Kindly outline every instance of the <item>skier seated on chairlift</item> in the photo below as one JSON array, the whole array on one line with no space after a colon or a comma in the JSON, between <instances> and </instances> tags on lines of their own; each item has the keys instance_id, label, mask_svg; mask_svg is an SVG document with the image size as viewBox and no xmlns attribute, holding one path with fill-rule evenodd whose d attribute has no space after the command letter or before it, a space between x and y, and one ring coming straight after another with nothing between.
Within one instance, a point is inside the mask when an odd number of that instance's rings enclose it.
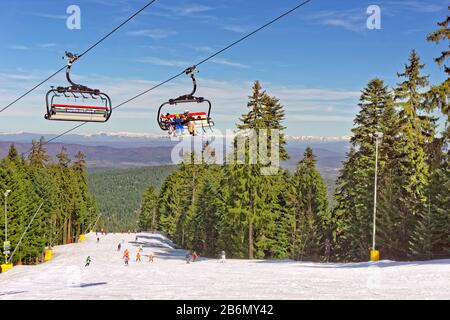
<instances>
[{"instance_id":1,"label":"skier seated on chairlift","mask_svg":"<svg viewBox=\"0 0 450 320\"><path fill-rule=\"evenodd\" d=\"M183 133L183 120L181 116L179 114L175 114L174 122L175 126L176 134L178 135L182 135Z\"/></svg>"},{"instance_id":2,"label":"skier seated on chairlift","mask_svg":"<svg viewBox=\"0 0 450 320\"><path fill-rule=\"evenodd\" d=\"M165 113L167 114L164 116L161 115L162 122L164 127L168 129L168 133L170 137L174 132L175 130L175 121L172 120L169 113Z\"/></svg>"},{"instance_id":3,"label":"skier seated on chairlift","mask_svg":"<svg viewBox=\"0 0 450 320\"><path fill-rule=\"evenodd\" d=\"M190 135L194 136L196 132L195 131L195 126L194 119L193 117L189 115L189 111L187 110L186 109L183 115L183 124L187 125L188 131Z\"/></svg>"}]
</instances>

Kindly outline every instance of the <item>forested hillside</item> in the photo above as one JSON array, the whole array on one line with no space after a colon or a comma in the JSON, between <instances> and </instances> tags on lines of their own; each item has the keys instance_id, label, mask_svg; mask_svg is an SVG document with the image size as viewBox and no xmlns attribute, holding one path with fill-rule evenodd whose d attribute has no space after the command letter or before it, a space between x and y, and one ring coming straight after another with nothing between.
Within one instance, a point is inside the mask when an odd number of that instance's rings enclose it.
<instances>
[{"instance_id":1,"label":"forested hillside","mask_svg":"<svg viewBox=\"0 0 450 320\"><path fill-rule=\"evenodd\" d=\"M373 78L361 91L359 107L352 131L351 146L338 176L332 204L327 201L327 188L317 168L316 156L311 148L306 149L301 159L294 159L297 163L294 175L285 170L274 170L270 159L261 159L260 149L247 143L239 151L237 139L234 144L233 159L246 159L219 166L209 160L214 157L214 150L206 143L201 153L187 155L179 169L168 176L159 193L150 186L143 195L139 223L141 228L152 229L156 227L181 246L199 251L201 255L215 256L223 250L233 257L307 260L320 261L367 261L371 249L380 250L384 259L399 260L449 258L450 254L450 151L448 147L450 136L450 69L444 64L450 56L450 52L444 52L435 60L444 67L447 77L443 83L432 83L424 72L424 65L416 51L412 50L404 67L397 74L397 84L390 88L381 78ZM255 140L258 146L263 145L268 154L279 153L279 160L287 160L289 156L283 130L284 108L277 98L262 90L260 83L256 81L248 101L246 112L240 118L236 128L244 132L249 129L257 131ZM437 43L449 39L448 18L426 39ZM261 139L274 140L268 129L279 131L275 146ZM202 164L194 164L193 157L203 159ZM441 133L438 129L440 120L446 128Z\"/></svg>"},{"instance_id":2,"label":"forested hillside","mask_svg":"<svg viewBox=\"0 0 450 320\"><path fill-rule=\"evenodd\" d=\"M278 167L276 163L266 163L260 156L255 163L230 162L223 166L213 164L214 150L206 144L200 156L204 159L201 165L192 163L193 155L187 155L183 164L166 179L159 193L150 187L143 193L140 220L140 227L144 229L152 229L156 227L181 246L195 249L203 255L216 256L221 250L225 250L229 256L243 258L263 258L282 259L291 257L297 259L326 260L330 259L331 228L331 217L328 209L326 185L317 168L316 156L311 148L307 148L297 162L294 174ZM283 131L282 121L284 117L284 109L278 99L265 92L257 80L249 97L248 112L243 114L237 128L241 130L253 129L257 130L274 129L280 130L277 144L268 146L268 154L275 153L275 148L279 149L279 160L287 160L289 156ZM249 159L251 153L249 145L245 143L244 150L245 159ZM269 139L276 139L270 135Z\"/></svg>"},{"instance_id":3,"label":"forested hillside","mask_svg":"<svg viewBox=\"0 0 450 320\"><path fill-rule=\"evenodd\" d=\"M3 205L6 200L7 220L7 228L5 228L5 219L0 219L0 239L6 239L5 231L11 247L9 257L11 262L33 263L41 261L45 247L77 241L79 235L94 225L97 219L97 209L95 199L88 188L85 158L84 153L78 152L72 161L63 146L57 156L58 162L51 163L44 147L44 140L34 141L29 152L20 157L14 145L10 146L9 151L5 158L0 161L0 188ZM5 262L5 256L0 252L0 260Z\"/></svg>"},{"instance_id":4,"label":"forested hillside","mask_svg":"<svg viewBox=\"0 0 450 320\"><path fill-rule=\"evenodd\" d=\"M143 167L128 169L90 169L89 182L90 188L97 199L98 209L102 216L101 220L105 228L110 231L118 231L132 229L134 230L137 226L136 222L138 218L141 194L150 182L158 189L159 189L167 175L175 169L175 166L166 165L168 166L161 166Z\"/></svg>"}]
</instances>

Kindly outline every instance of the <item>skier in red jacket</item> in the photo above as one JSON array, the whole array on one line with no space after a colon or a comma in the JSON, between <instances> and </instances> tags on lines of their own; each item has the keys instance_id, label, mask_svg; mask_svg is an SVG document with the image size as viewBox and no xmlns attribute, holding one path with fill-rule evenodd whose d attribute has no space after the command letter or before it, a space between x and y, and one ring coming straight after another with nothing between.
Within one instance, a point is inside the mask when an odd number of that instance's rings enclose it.
<instances>
[{"instance_id":1,"label":"skier in red jacket","mask_svg":"<svg viewBox=\"0 0 450 320\"><path fill-rule=\"evenodd\" d=\"M195 250L192 252L192 261L195 262L198 256Z\"/></svg>"}]
</instances>

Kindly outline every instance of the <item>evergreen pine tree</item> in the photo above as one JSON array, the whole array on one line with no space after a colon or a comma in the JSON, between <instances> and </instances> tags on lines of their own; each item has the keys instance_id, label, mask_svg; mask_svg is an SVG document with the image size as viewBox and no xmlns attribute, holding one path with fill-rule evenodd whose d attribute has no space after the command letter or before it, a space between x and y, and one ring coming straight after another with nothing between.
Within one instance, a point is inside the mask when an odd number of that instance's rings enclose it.
<instances>
[{"instance_id":1,"label":"evergreen pine tree","mask_svg":"<svg viewBox=\"0 0 450 320\"><path fill-rule=\"evenodd\" d=\"M220 233L222 239L229 238L235 240L233 253L241 257L246 251L246 257L251 259L255 257L270 257L275 254L274 249L277 243L276 236L277 227L276 223L282 211L279 201L284 190L283 172L279 170L271 175L264 175L260 173L267 167L278 165L266 160L268 155L274 155L277 150L280 156L274 161L287 159L288 155L285 149L285 142L282 130L284 129L281 123L284 115L283 110L277 99L268 95L261 87L257 80L253 87L253 92L249 99L248 105L249 111L241 116L240 121L237 127L246 134L254 134L250 138L256 139L255 150L251 150L249 141L244 144L243 159L239 159L238 154L239 140L235 138L234 160L244 160L243 162L235 162L226 166L225 173L227 180L230 203L222 207L228 211L221 215L221 225L223 229ZM263 140L267 141L267 154L258 153ZM272 137L270 129L279 130L278 137ZM244 238L248 248L244 247ZM246 230L243 234L242 225ZM277 252L282 252L278 246ZM275 143L277 138L279 142Z\"/></svg>"},{"instance_id":2,"label":"evergreen pine tree","mask_svg":"<svg viewBox=\"0 0 450 320\"><path fill-rule=\"evenodd\" d=\"M395 88L396 103L399 108L400 120L399 124L400 134L397 141L399 156L394 163L396 169L394 182L395 188L394 193L397 203L397 211L400 215L397 232L398 237L399 251L405 254L414 249L410 248L411 237L420 214L426 209L427 196L426 192L429 176L428 156L425 148L434 140L434 124L433 119L424 113L425 94L423 92L428 83L428 76L422 76L420 72L424 67L414 49L409 58L409 63L405 67L405 71L397 75L406 79Z\"/></svg>"},{"instance_id":3,"label":"evergreen pine tree","mask_svg":"<svg viewBox=\"0 0 450 320\"><path fill-rule=\"evenodd\" d=\"M386 135L381 144L379 151L380 158L379 167L381 172L386 162L385 148L388 153L389 144L395 139L392 123L382 123L391 115L393 123L396 115L392 105L392 95L382 80L375 78L369 82L362 92L359 105L360 111L356 117L351 140L352 148L348 155L337 181L337 189L335 195L336 203L333 211L335 228L334 236L336 241L334 254L340 259L366 259L371 244L372 234L372 227L375 154L375 137L379 131Z\"/></svg>"},{"instance_id":4,"label":"evergreen pine tree","mask_svg":"<svg viewBox=\"0 0 450 320\"><path fill-rule=\"evenodd\" d=\"M329 240L328 227L330 218L327 209L327 193L325 184L316 167L316 158L311 148L307 147L304 153L303 159L298 162L295 174L291 180L289 193L292 211L295 219L293 232L292 247L292 258L299 260L303 260L308 259L317 261L325 258L325 252L326 244Z\"/></svg>"},{"instance_id":5,"label":"evergreen pine tree","mask_svg":"<svg viewBox=\"0 0 450 320\"><path fill-rule=\"evenodd\" d=\"M150 184L142 196L141 207L139 218L139 225L138 225L141 230L148 230L155 231L156 225L158 201L158 196L152 184Z\"/></svg>"}]
</instances>

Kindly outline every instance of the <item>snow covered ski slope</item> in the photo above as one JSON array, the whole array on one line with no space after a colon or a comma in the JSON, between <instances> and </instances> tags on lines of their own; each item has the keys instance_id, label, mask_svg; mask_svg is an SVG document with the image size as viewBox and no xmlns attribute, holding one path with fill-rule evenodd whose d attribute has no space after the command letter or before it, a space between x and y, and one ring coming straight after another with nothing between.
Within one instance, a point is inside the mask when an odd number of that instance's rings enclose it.
<instances>
[{"instance_id":1,"label":"snow covered ski slope","mask_svg":"<svg viewBox=\"0 0 450 320\"><path fill-rule=\"evenodd\" d=\"M87 235L85 242L55 247L53 260L37 266L17 266L7 272L0 275L0 299L405 299L450 299L450 260L441 260L403 263L384 261L377 263L325 264L287 261L237 260L227 260L223 263L213 259L200 259L193 263L186 264L184 250L175 249L172 243L160 234L141 233L136 243L134 234L109 234L105 236L99 235L100 240L97 244L95 233ZM125 266L121 256L127 247L130 252L130 265ZM144 246L140 263L135 260L140 245ZM154 262L149 262L147 256L151 253L155 255ZM86 256L92 257L90 265L85 267ZM120 252L116 249L123 239L123 244Z\"/></svg>"}]
</instances>

